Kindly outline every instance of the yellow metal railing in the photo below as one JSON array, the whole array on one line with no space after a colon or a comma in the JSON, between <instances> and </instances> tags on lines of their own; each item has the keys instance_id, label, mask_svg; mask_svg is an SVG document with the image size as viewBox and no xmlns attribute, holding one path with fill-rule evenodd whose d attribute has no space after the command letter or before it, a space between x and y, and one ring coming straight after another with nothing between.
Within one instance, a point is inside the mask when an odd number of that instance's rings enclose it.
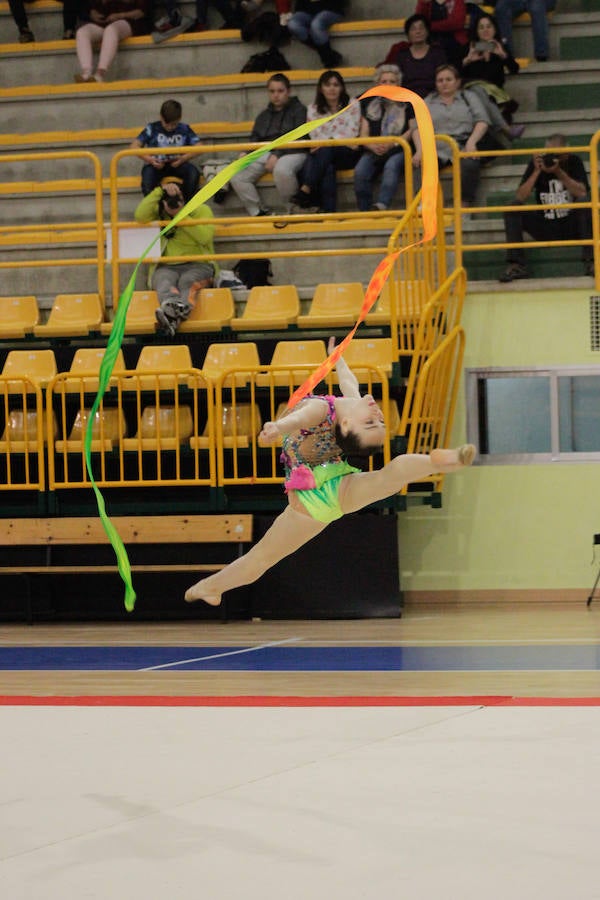
<instances>
[{"instance_id":1,"label":"yellow metal railing","mask_svg":"<svg viewBox=\"0 0 600 900\"><path fill-rule=\"evenodd\" d=\"M450 442L464 355L465 338L463 329L457 325L442 341L423 365L416 387L411 425L406 435L408 453L428 453L432 448L449 446ZM439 473L425 480L429 484L433 484L433 490L439 492L442 488L444 476ZM401 493L406 494L409 486L402 489Z\"/></svg>"},{"instance_id":2,"label":"yellow metal railing","mask_svg":"<svg viewBox=\"0 0 600 900\"><path fill-rule=\"evenodd\" d=\"M387 250L385 246L364 247L364 231L359 231L356 225L357 216L361 217L361 222L383 220L402 211L388 211L358 212L354 210L346 212L310 214L311 223L317 221L323 225L331 224L334 230L342 230L354 224L357 233L349 237L346 246L334 249L320 246L299 250L269 250L270 259L279 259L358 256L383 256ZM111 158L110 173L110 208L112 253L111 268L112 293L115 306L122 289L122 267L137 264L137 257L119 255L121 233L149 226L127 220L121 221L119 209L119 166L127 158L149 155L181 155L181 148L144 148L121 150ZM234 229L241 227L246 235L251 235L254 227L260 226L259 234L264 234L264 227L273 224L282 232L289 226L302 224L307 215L278 214L266 220L247 215L215 217L210 222L215 225L217 239L235 233ZM285 146L300 150L324 146L362 146L369 143L386 143L400 145L405 155L406 202L413 197L413 178L410 146L400 137L362 138L329 141L298 141ZM264 146L260 144L240 143L223 143L185 148L186 155L209 158L224 154L228 159ZM217 252L210 256L169 257L170 261L215 261L221 264L234 260L264 257L264 250L242 251L236 249L229 252ZM155 264L156 259L148 259L147 265ZM160 251L155 249L152 254L158 256ZM262 180L268 180L271 176L266 175Z\"/></svg>"},{"instance_id":3,"label":"yellow metal railing","mask_svg":"<svg viewBox=\"0 0 600 900\"><path fill-rule=\"evenodd\" d=\"M46 429L44 423L45 412L43 396L40 385L25 376L0 376L0 491L22 490L41 491L45 489L45 447Z\"/></svg>"},{"instance_id":4,"label":"yellow metal railing","mask_svg":"<svg viewBox=\"0 0 600 900\"><path fill-rule=\"evenodd\" d=\"M46 224L18 224L18 216L8 224L0 225L0 245L14 245L15 237L21 237L24 246L33 241L37 243L43 240L52 247L64 247L65 255L43 259L24 258L11 260L0 259L0 269L16 269L62 267L88 267L94 269L94 280L103 303L105 302L105 239L102 203L102 174L100 161L95 154L85 151L44 151L33 153L13 153L0 156L0 164L27 164L27 175L35 175L36 165L52 161L72 164L78 160L91 167L91 175L85 179L68 177L60 181L62 191L81 190L93 196L94 219L86 222L68 222ZM26 192L32 195L45 193L49 187L46 182L28 177L26 182L7 177L6 170L0 169L0 192L12 196L16 192ZM69 248L85 239L94 243L94 255L90 257L78 257L69 252ZM55 208L58 202L54 185L55 196L50 201Z\"/></svg>"}]
</instances>

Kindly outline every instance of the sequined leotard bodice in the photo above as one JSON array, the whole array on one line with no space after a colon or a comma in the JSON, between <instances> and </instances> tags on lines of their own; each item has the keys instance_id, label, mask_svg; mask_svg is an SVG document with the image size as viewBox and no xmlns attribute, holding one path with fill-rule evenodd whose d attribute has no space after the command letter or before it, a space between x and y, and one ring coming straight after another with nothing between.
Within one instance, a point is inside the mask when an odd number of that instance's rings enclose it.
<instances>
[{"instance_id":1,"label":"sequined leotard bodice","mask_svg":"<svg viewBox=\"0 0 600 900\"><path fill-rule=\"evenodd\" d=\"M335 440L335 398L329 395L321 396L310 395L305 399L319 399L327 402L327 413L321 422L317 425L307 429L301 429L283 437L281 460L285 467L286 481L290 478L293 471L301 466L306 466L312 469L330 463L342 462L342 452Z\"/></svg>"}]
</instances>

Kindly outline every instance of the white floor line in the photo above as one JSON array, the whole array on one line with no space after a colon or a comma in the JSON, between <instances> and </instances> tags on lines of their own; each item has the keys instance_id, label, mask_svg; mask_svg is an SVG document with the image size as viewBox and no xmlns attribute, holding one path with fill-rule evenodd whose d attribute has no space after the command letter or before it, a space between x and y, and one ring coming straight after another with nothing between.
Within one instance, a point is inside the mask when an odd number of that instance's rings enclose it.
<instances>
[{"instance_id":1,"label":"white floor line","mask_svg":"<svg viewBox=\"0 0 600 900\"><path fill-rule=\"evenodd\" d=\"M146 672L202 661L257 651L271 647L304 640L300 637L293 637L284 640L276 641L238 650L230 651L193 658L184 659L144 668L137 671Z\"/></svg>"}]
</instances>

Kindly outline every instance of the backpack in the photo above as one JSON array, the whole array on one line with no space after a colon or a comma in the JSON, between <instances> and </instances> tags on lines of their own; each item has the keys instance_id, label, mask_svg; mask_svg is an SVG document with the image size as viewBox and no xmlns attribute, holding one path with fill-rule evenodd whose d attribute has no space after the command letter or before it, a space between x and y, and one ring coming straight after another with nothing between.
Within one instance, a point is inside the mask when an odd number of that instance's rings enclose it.
<instances>
[{"instance_id":1,"label":"backpack","mask_svg":"<svg viewBox=\"0 0 600 900\"><path fill-rule=\"evenodd\" d=\"M242 73L267 72L278 72L292 69L290 64L279 50L275 47L272 47L266 51L252 55L241 70Z\"/></svg>"},{"instance_id":2,"label":"backpack","mask_svg":"<svg viewBox=\"0 0 600 900\"><path fill-rule=\"evenodd\" d=\"M273 276L270 259L242 259L234 266L233 271L238 278L250 289L255 286L270 285L269 279Z\"/></svg>"}]
</instances>

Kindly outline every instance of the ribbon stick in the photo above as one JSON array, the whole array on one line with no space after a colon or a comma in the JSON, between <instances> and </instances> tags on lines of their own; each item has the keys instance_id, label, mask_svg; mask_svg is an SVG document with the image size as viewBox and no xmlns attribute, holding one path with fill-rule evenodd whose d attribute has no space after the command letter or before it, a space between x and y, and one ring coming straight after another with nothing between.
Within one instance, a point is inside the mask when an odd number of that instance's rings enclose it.
<instances>
[{"instance_id":1,"label":"ribbon stick","mask_svg":"<svg viewBox=\"0 0 600 900\"><path fill-rule=\"evenodd\" d=\"M94 479L91 458L92 433L94 420L108 386L123 339L127 314L140 267L156 243L183 219L192 215L194 210L209 199L236 174L270 151L300 138L345 112L341 110L335 114L307 122L273 141L260 147L228 165L195 194L160 232L141 255L127 284L119 299L110 335L100 368L98 393L92 406L85 433L84 448L87 473L96 498L100 519L115 552L119 573L125 585L125 608L131 612L134 608L136 596L131 577L131 569L125 546L106 512L104 499ZM383 96L391 100L408 102L412 104L420 131L423 154L422 209L424 228L423 241L431 239L436 231L436 207L438 176L433 128L427 107L419 96L404 88L381 85L369 89L358 100L371 96ZM379 263L370 281L356 325L329 357L291 398L288 405L293 406L332 369L376 300L398 256L407 247L389 255Z\"/></svg>"}]
</instances>

